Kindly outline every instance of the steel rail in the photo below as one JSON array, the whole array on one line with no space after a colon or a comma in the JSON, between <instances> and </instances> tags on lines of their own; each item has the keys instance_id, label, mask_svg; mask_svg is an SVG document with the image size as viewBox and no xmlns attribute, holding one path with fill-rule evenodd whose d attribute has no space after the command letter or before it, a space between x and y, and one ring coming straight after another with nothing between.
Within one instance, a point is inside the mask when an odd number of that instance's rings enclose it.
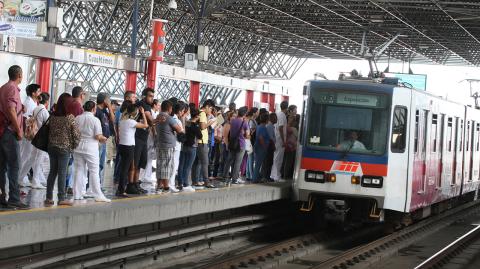
<instances>
[{"instance_id":1,"label":"steel rail","mask_svg":"<svg viewBox=\"0 0 480 269\"><path fill-rule=\"evenodd\" d=\"M115 238L108 240L96 241L80 246L68 247L61 250L53 250L6 260L0 262L0 268L4 269L13 268L51 268L60 263L65 265L71 263L83 266L92 266L118 259L124 259L133 256L146 253L159 251L165 249L182 246L189 243L208 240L217 237L256 229L277 224L283 220L282 215L277 219L270 219L264 215L249 215L245 216L234 216L216 220L184 225L167 229L126 236L123 238Z\"/></svg>"},{"instance_id":2,"label":"steel rail","mask_svg":"<svg viewBox=\"0 0 480 269\"><path fill-rule=\"evenodd\" d=\"M473 208L480 203L476 201L468 203L427 219L405 228L399 231L359 247L346 251L339 255L327 260L312 268L313 269L328 269L347 268L353 266L356 268L367 268L374 262L386 257L391 253L415 242L422 238L447 226L461 218L480 211L479 207Z\"/></svg>"},{"instance_id":3,"label":"steel rail","mask_svg":"<svg viewBox=\"0 0 480 269\"><path fill-rule=\"evenodd\" d=\"M465 248L467 246L476 240L478 240L480 236L480 225L477 224L477 226L464 235L453 242L426 260L413 269L421 269L434 268L438 265L445 260L449 260L451 256L455 256L454 253Z\"/></svg>"}]
</instances>

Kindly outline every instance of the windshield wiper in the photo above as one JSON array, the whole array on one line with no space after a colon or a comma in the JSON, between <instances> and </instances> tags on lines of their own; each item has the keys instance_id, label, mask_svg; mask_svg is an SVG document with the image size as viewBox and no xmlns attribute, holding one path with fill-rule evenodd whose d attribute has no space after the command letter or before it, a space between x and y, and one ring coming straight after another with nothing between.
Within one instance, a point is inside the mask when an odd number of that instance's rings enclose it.
<instances>
[{"instance_id":1,"label":"windshield wiper","mask_svg":"<svg viewBox=\"0 0 480 269\"><path fill-rule=\"evenodd\" d=\"M352 149L354 145L354 141L349 147L350 148L348 148L344 151L342 153L341 159L345 159Z\"/></svg>"}]
</instances>

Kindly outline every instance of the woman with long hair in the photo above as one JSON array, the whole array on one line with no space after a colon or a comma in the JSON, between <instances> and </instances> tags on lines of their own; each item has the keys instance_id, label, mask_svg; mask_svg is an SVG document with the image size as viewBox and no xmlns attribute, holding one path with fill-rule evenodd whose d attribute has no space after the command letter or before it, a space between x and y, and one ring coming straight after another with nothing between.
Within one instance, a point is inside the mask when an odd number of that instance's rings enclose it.
<instances>
[{"instance_id":1,"label":"woman with long hair","mask_svg":"<svg viewBox=\"0 0 480 269\"><path fill-rule=\"evenodd\" d=\"M46 206L51 206L54 204L53 197L54 184L58 175L58 205L73 205L72 201L66 200L66 185L65 187L68 162L71 154L78 145L80 140L80 134L79 129L75 121L75 117L71 114L67 114L67 108L73 100L69 93L63 93L59 98L54 112L48 123L49 125L49 136L48 153L50 160L50 170L47 182L47 191L45 203Z\"/></svg>"},{"instance_id":2,"label":"woman with long hair","mask_svg":"<svg viewBox=\"0 0 480 269\"><path fill-rule=\"evenodd\" d=\"M138 107L130 101L125 101L122 105L122 113L118 128L119 130L119 144L118 148L120 156L120 177L116 196L123 198L128 197L126 193L126 188L128 183L129 171L133 165L135 146L135 132L137 128L148 128L148 124L146 118L143 107ZM143 120L142 122L137 122L136 119L140 113ZM133 185L133 182L129 183Z\"/></svg>"}]
</instances>

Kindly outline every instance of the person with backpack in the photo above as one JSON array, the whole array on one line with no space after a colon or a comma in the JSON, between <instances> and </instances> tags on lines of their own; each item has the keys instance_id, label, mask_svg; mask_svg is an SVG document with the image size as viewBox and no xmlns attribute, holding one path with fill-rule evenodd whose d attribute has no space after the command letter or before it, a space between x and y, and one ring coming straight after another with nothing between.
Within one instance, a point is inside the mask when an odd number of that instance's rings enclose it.
<instances>
[{"instance_id":1,"label":"person with backpack","mask_svg":"<svg viewBox=\"0 0 480 269\"><path fill-rule=\"evenodd\" d=\"M230 181L234 184L244 184L245 182L240 177L240 167L244 157L245 153L245 145L246 147L245 139L250 139L250 134L248 124L249 123L245 121L245 117L247 113L247 107L243 107L238 110L236 118L231 120L230 124L230 128L226 145L229 152L228 155L228 159L224 171L225 177L232 166L232 171L230 177Z\"/></svg>"},{"instance_id":2,"label":"person with backpack","mask_svg":"<svg viewBox=\"0 0 480 269\"><path fill-rule=\"evenodd\" d=\"M48 154L45 152L34 147L33 148L32 155L35 155L32 168L33 172L32 183L32 189L45 189L46 183L46 179L45 174L43 169L43 165L48 159ZM47 93L41 93L38 99L39 104L33 112L34 117L36 121L37 131L45 124L50 116L48 109L49 105L50 95Z\"/></svg>"},{"instance_id":3,"label":"person with backpack","mask_svg":"<svg viewBox=\"0 0 480 269\"><path fill-rule=\"evenodd\" d=\"M19 84L21 84L23 77L23 70L17 65L13 65L8 70L9 81L0 88L0 187L1 191L0 200L0 205L4 207L20 209L22 210L29 209L29 206L20 201L20 192L18 183L18 179L20 156L20 144L23 138L23 106L20 99L20 91ZM7 174L9 182L9 189L8 202L6 199L6 178Z\"/></svg>"},{"instance_id":4,"label":"person with backpack","mask_svg":"<svg viewBox=\"0 0 480 269\"><path fill-rule=\"evenodd\" d=\"M34 151L34 147L32 146L31 141L37 130L36 121L34 117L33 112L38 105L38 98L41 93L41 89L40 85L36 84L31 84L26 87L26 92L27 96L23 103L25 111L23 115L24 116L25 128L24 139L20 146L20 156L22 156L22 161L20 165L19 181L19 185L23 187L31 187L32 185L29 181L27 174L32 167L35 156L32 152ZM36 188L40 186L37 182L33 182Z\"/></svg>"}]
</instances>

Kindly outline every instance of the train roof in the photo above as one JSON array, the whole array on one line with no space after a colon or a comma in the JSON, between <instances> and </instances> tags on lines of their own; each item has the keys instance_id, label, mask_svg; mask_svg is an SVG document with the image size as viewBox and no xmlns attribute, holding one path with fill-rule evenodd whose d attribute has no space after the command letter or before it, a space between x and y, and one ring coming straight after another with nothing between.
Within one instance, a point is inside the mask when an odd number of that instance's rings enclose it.
<instances>
[{"instance_id":1,"label":"train roof","mask_svg":"<svg viewBox=\"0 0 480 269\"><path fill-rule=\"evenodd\" d=\"M369 80L309 80L305 83L311 86L327 89L334 87L338 89L339 87L346 90L366 90L379 93L385 93L392 94L395 89L402 89L409 90L441 100L460 105L470 107L466 104L461 103L451 100L446 99L441 96L435 95L426 91L420 90L413 88L409 88L398 85L381 83Z\"/></svg>"}]
</instances>

